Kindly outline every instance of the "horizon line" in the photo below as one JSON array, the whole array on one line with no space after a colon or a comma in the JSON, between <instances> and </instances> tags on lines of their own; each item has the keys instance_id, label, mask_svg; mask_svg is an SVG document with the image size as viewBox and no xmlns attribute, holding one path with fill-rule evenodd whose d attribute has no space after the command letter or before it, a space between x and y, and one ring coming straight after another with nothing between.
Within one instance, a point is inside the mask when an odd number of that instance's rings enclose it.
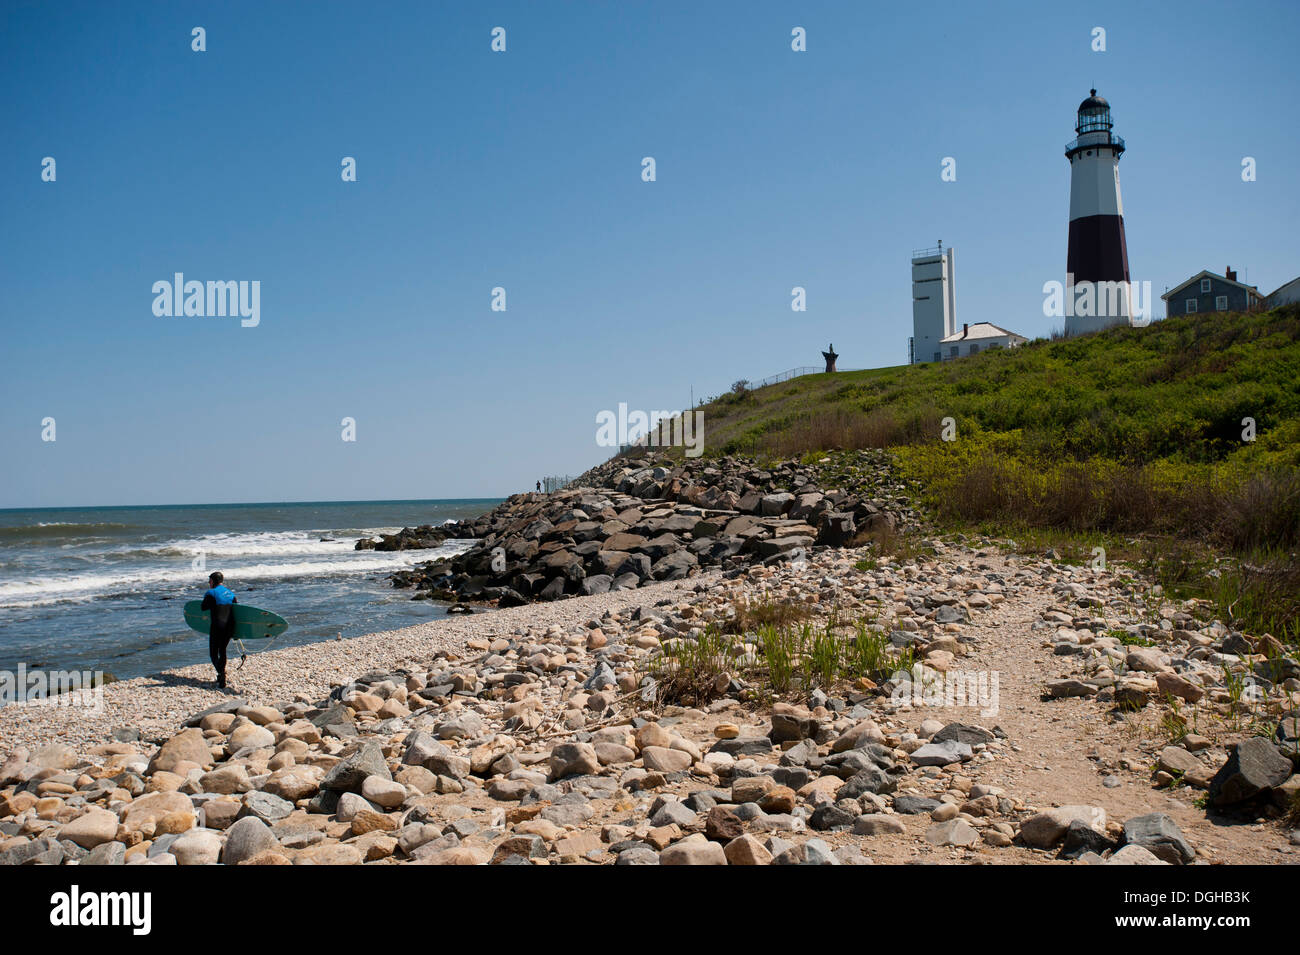
<instances>
[{"instance_id":1,"label":"horizon line","mask_svg":"<svg viewBox=\"0 0 1300 955\"><path fill-rule=\"evenodd\" d=\"M308 505L381 504L410 504L444 502L468 502L505 500L508 496L494 496L442 498L396 498L296 501L258 501L156 504L109 504L0 507L0 513L22 511L164 508L208 507L244 507L274 505L283 506Z\"/></svg>"}]
</instances>

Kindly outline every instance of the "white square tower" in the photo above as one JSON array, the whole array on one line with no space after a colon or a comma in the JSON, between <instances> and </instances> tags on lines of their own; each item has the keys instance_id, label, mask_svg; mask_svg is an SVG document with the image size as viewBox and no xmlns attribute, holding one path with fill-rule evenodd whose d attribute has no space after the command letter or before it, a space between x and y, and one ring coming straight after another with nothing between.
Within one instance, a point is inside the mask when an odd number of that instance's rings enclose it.
<instances>
[{"instance_id":1,"label":"white square tower","mask_svg":"<svg viewBox=\"0 0 1300 955\"><path fill-rule=\"evenodd\" d=\"M936 248L917 250L912 253L913 338L909 360L912 364L941 360L941 341L955 332L954 250L950 247L945 250L940 242Z\"/></svg>"}]
</instances>

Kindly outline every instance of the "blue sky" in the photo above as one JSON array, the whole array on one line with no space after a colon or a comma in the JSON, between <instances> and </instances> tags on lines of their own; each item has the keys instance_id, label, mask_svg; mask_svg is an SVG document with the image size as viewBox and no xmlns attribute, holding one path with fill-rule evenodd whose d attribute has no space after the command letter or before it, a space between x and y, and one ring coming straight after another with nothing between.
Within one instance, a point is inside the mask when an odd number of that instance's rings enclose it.
<instances>
[{"instance_id":1,"label":"blue sky","mask_svg":"<svg viewBox=\"0 0 1300 955\"><path fill-rule=\"evenodd\" d=\"M1064 274L1073 113L1092 85L1108 98L1129 148L1120 165L1132 275L1160 292L1203 268L1231 267L1266 293L1300 273L1297 96L1293 43L1300 17L1295 3L1044 4L532 3L513 4L5 3L0 41L0 441L0 507L508 495L545 474L576 473L608 456L594 441L599 410L670 408L818 358L832 340L845 368L903 364L911 327L909 251L942 240L956 248L957 321L993 321L1030 336L1048 332L1041 285ZM178 272L188 279L261 281L261 320L154 316L152 285ZM791 287L807 288L807 312L790 311ZM1258 181L1241 182L1241 157L1256 157ZM342 157L356 157L358 182L340 180ZM957 159L957 182L940 181L942 157ZM656 158L657 182L641 181L641 157ZM357 419L357 442L340 440L342 417ZM490 30L506 28L507 52L492 53ZM807 53L789 48L794 26L807 29ZM205 27L207 52L191 51L192 27ZM493 287L506 288L507 311L490 310ZM1093 27L1106 28L1106 53L1091 51ZM41 181L43 157L56 158L57 181ZM44 417L56 418L57 441L40 440Z\"/></svg>"}]
</instances>

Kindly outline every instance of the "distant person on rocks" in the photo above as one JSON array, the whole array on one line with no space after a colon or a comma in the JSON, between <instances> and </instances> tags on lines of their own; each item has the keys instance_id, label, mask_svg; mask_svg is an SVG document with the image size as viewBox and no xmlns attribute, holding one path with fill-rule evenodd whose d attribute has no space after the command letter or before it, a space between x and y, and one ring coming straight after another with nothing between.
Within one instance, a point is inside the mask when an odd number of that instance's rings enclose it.
<instances>
[{"instance_id":1,"label":"distant person on rocks","mask_svg":"<svg viewBox=\"0 0 1300 955\"><path fill-rule=\"evenodd\" d=\"M540 481L536 481L536 489L538 493L542 490L542 486Z\"/></svg>"},{"instance_id":2,"label":"distant person on rocks","mask_svg":"<svg viewBox=\"0 0 1300 955\"><path fill-rule=\"evenodd\" d=\"M234 604L238 602L232 590L224 586L224 575L219 572L213 572L209 577L210 589L205 592L201 605L202 611L211 611L211 620L209 646L210 656L216 672L216 681L218 688L226 688L225 670L227 659L227 646L235 632Z\"/></svg>"}]
</instances>

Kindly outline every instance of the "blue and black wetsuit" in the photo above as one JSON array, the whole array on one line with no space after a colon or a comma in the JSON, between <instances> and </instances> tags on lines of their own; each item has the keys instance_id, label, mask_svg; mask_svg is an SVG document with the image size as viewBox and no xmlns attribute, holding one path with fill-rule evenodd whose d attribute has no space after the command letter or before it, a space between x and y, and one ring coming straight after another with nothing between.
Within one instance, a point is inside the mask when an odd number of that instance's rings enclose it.
<instances>
[{"instance_id":1,"label":"blue and black wetsuit","mask_svg":"<svg viewBox=\"0 0 1300 955\"><path fill-rule=\"evenodd\" d=\"M225 669L227 658L226 649L235 629L234 606L237 601L233 592L222 584L205 592L201 606L202 610L211 612L211 620L209 646L211 660L216 670L218 687L226 686Z\"/></svg>"}]
</instances>

